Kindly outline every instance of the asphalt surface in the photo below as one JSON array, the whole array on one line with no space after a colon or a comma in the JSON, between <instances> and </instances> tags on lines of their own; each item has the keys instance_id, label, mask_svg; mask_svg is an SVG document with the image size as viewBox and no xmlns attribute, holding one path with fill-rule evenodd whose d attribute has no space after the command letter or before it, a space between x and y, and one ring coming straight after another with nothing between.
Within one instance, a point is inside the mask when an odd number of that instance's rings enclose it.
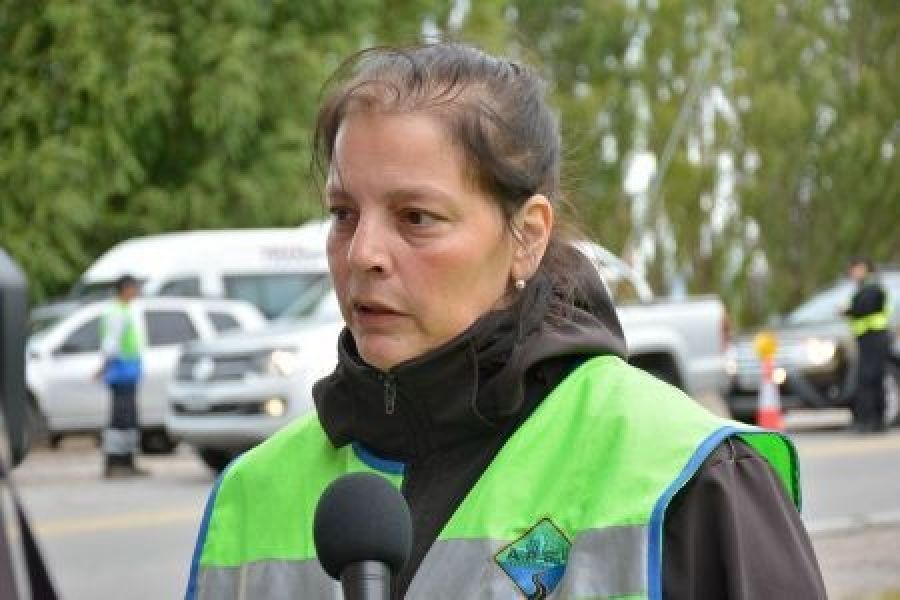
<instances>
[{"instance_id":1,"label":"asphalt surface","mask_svg":"<svg viewBox=\"0 0 900 600\"><path fill-rule=\"evenodd\" d=\"M195 536L213 476L187 448L167 457L143 457L141 462L153 475L142 480L102 481L100 451L87 439L65 441L61 449L35 451L13 475L36 530L42 547L63 598L73 600L129 598L135 600L183 597ZM880 436L856 436L835 428L843 424L843 415L803 415L789 419L803 468L805 518L816 543L831 598L876 598L883 590L900 590L900 526L900 500L900 429Z\"/></svg>"}]
</instances>

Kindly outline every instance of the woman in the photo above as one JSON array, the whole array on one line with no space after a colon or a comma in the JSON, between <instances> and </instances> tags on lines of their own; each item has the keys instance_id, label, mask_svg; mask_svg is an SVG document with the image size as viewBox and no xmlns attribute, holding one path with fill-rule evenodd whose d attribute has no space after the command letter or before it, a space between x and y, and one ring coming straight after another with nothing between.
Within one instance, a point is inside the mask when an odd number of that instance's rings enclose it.
<instances>
[{"instance_id":1,"label":"woman","mask_svg":"<svg viewBox=\"0 0 900 600\"><path fill-rule=\"evenodd\" d=\"M348 471L375 470L399 484L413 514L413 556L393 581L394 598L636 597L697 598L824 598L817 563L792 500L799 500L793 450L779 435L748 431L709 415L683 394L624 363L625 343L615 311L595 270L565 239L558 224L560 133L537 76L530 69L460 45L442 44L399 50L377 49L361 53L345 66L318 116L316 149L327 171L326 202L334 220L326 248L346 327L340 338L338 368L313 389L317 412L283 430L230 466L211 497L198 543L188 596L216 598L341 597L316 561L311 535L312 510L326 484Z\"/></svg>"}]
</instances>

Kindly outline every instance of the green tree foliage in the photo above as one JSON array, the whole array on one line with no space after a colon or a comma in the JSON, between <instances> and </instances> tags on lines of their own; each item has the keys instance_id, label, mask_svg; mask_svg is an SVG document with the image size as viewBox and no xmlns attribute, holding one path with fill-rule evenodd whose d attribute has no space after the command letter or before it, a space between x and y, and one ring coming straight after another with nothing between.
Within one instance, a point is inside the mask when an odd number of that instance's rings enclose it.
<instances>
[{"instance_id":1,"label":"green tree foliage","mask_svg":"<svg viewBox=\"0 0 900 600\"><path fill-rule=\"evenodd\" d=\"M789 307L817 287L839 275L851 254L865 253L882 262L900 261L897 227L900 217L897 146L900 142L898 55L900 16L894 1L856 2L849 0L781 0L696 2L689 0L627 0L623 2L520 0L477 4L462 30L467 38L501 40L506 52L540 64L551 83L554 99L560 108L569 155L570 195L578 207L583 227L615 250L644 256L648 275L659 290L685 280L690 291L720 293L741 322L752 322ZM657 177L643 198L622 191L631 158L645 151L657 157Z\"/></svg>"},{"instance_id":2,"label":"green tree foliage","mask_svg":"<svg viewBox=\"0 0 900 600\"><path fill-rule=\"evenodd\" d=\"M0 0L0 237L31 273L38 298L61 292L96 254L122 238L156 231L191 228L295 224L319 213L319 200L307 173L309 132L323 82L343 56L368 45L413 42L434 31L539 65L561 116L567 152L566 187L584 230L613 249L634 258L662 292L684 284L690 292L718 292L744 324L785 309L841 271L849 255L863 252L882 262L900 261L896 230L900 217L898 185L900 12L893 0L774 0L697 2L693 0L453 0L307 0L148 0L129 2L114 0ZM641 192L623 189L634 160L655 156L657 174Z\"/></svg>"},{"instance_id":3,"label":"green tree foliage","mask_svg":"<svg viewBox=\"0 0 900 600\"><path fill-rule=\"evenodd\" d=\"M736 53L749 70L737 88L752 105L745 118L742 144L761 153L760 169L745 179L743 207L763 228L762 246L780 285L768 286L775 306L791 305L843 269L849 256L864 253L887 263L900 259L898 228L900 221L900 171L897 152L900 144L900 114L897 102L900 92L900 15L894 2L823 2L777 4L771 11L761 11L761 4L741 3L747 33L736 42Z\"/></svg>"},{"instance_id":4,"label":"green tree foliage","mask_svg":"<svg viewBox=\"0 0 900 600\"><path fill-rule=\"evenodd\" d=\"M214 227L295 225L322 211L308 176L309 136L322 84L344 56L380 40L416 40L428 2L293 0L146 0L138 3L113 0L0 1L0 191L0 238L31 276L36 299L62 292L94 257L118 240L159 231Z\"/></svg>"}]
</instances>

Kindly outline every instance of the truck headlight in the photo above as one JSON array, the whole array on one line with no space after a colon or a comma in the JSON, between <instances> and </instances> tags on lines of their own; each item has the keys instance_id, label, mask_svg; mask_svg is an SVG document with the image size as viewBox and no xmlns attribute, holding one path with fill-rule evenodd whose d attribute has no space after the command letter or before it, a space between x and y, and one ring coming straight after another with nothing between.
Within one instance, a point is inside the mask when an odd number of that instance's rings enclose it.
<instances>
[{"instance_id":1,"label":"truck headlight","mask_svg":"<svg viewBox=\"0 0 900 600\"><path fill-rule=\"evenodd\" d=\"M833 340L829 340L817 338L811 338L806 341L806 359L808 364L814 366L822 366L827 364L832 361L835 356L837 349L837 345Z\"/></svg>"},{"instance_id":2,"label":"truck headlight","mask_svg":"<svg viewBox=\"0 0 900 600\"><path fill-rule=\"evenodd\" d=\"M265 375L285 377L291 377L296 373L300 366L300 359L299 355L295 350L289 349L275 349L261 354L256 362L256 370L260 373Z\"/></svg>"},{"instance_id":3,"label":"truck headlight","mask_svg":"<svg viewBox=\"0 0 900 600\"><path fill-rule=\"evenodd\" d=\"M265 415L272 417L280 417L284 415L286 411L286 402L280 397L272 397L265 401L262 406L262 410Z\"/></svg>"}]
</instances>

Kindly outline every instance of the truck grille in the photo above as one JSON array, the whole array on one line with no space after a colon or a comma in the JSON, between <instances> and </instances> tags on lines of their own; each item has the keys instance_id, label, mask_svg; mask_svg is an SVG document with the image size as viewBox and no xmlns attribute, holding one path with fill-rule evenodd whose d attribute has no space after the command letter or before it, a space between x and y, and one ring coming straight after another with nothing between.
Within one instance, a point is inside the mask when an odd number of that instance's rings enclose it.
<instances>
[{"instance_id":1,"label":"truck grille","mask_svg":"<svg viewBox=\"0 0 900 600\"><path fill-rule=\"evenodd\" d=\"M746 389L753 390L758 388L762 375L762 365L760 360L753 349L752 344L738 344L735 349L736 382L741 389ZM774 362L776 366L790 368L789 360L785 353L780 348L775 357Z\"/></svg>"},{"instance_id":2,"label":"truck grille","mask_svg":"<svg viewBox=\"0 0 900 600\"><path fill-rule=\"evenodd\" d=\"M181 416L225 415L258 415L263 414L262 406L262 402L242 403L224 403L212 404L201 409L194 408L185 404L176 402L172 404L172 408L175 414Z\"/></svg>"},{"instance_id":3,"label":"truck grille","mask_svg":"<svg viewBox=\"0 0 900 600\"><path fill-rule=\"evenodd\" d=\"M196 355L183 355L178 364L176 371L176 380L184 382L209 382L238 381L243 379L247 373L254 370L255 355L231 355L215 356L198 354Z\"/></svg>"}]
</instances>

